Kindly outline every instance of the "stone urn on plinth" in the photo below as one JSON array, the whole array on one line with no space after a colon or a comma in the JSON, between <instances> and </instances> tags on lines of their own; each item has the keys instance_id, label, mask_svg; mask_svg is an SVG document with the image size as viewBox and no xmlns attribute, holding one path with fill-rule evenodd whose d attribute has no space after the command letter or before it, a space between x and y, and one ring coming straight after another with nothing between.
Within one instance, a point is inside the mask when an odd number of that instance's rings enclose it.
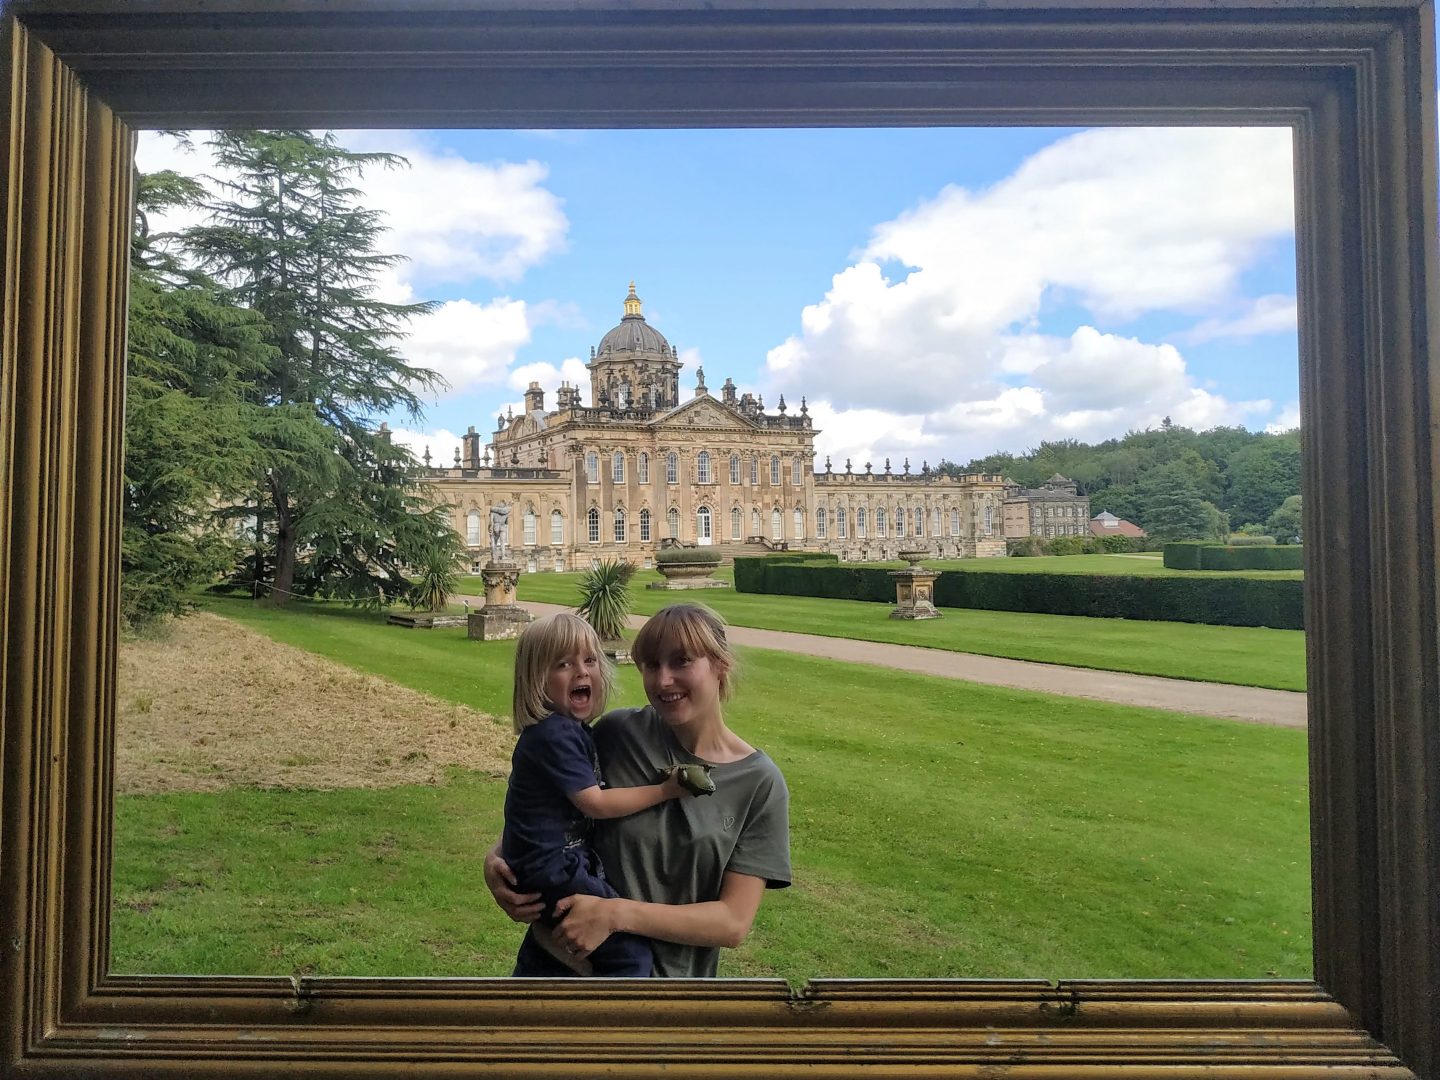
<instances>
[{"instance_id":1,"label":"stone urn on plinth","mask_svg":"<svg viewBox=\"0 0 1440 1080\"><path fill-rule=\"evenodd\" d=\"M484 606L478 611L469 614L467 636L472 639L483 640L514 639L533 619L533 615L516 604L516 594L521 566L508 558L508 533L509 507L503 502L490 509L491 558L481 571L485 592Z\"/></svg>"},{"instance_id":2,"label":"stone urn on plinth","mask_svg":"<svg viewBox=\"0 0 1440 1080\"><path fill-rule=\"evenodd\" d=\"M934 582L941 572L923 567L918 564L930 554L926 551L901 551L898 556L908 563L905 569L890 571L890 576L895 579L897 603L889 618L914 620L937 618L942 614L934 606Z\"/></svg>"},{"instance_id":3,"label":"stone urn on plinth","mask_svg":"<svg viewBox=\"0 0 1440 1080\"><path fill-rule=\"evenodd\" d=\"M678 590L717 588L729 588L729 583L711 576L721 563L722 557L718 547L700 547L663 546L656 554L655 569L662 575L662 581L647 584L647 589Z\"/></svg>"}]
</instances>

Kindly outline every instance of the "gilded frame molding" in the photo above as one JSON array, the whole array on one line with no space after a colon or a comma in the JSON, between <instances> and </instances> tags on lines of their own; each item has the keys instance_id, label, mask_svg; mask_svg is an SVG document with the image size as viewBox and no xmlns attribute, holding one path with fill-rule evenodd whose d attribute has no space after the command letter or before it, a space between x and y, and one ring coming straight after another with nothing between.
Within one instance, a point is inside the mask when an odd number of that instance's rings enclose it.
<instances>
[{"instance_id":1,"label":"gilded frame molding","mask_svg":"<svg viewBox=\"0 0 1440 1080\"><path fill-rule=\"evenodd\" d=\"M0 344L0 687L0 1073L9 1076L399 1076L419 1068L431 1075L614 1076L1232 1076L1440 1077L1440 637L1437 627L1437 480L1440 476L1440 372L1433 359L1437 304L1434 26L1431 0L1171 0L1147 5L1091 0L158 0L13 0L0 17L0 201L4 214ZM474 980L113 977L107 973L112 739L131 130L151 126L549 126L902 125L956 123L1267 123L1294 131L1305 461L1308 556L1315 982L815 981L797 994L770 980L591 985Z\"/></svg>"}]
</instances>

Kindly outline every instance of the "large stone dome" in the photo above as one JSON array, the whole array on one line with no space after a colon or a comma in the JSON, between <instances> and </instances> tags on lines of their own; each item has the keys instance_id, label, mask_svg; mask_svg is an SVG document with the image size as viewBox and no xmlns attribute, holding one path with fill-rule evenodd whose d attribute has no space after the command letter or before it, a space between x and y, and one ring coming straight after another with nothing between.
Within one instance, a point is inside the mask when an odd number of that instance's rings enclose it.
<instances>
[{"instance_id":1,"label":"large stone dome","mask_svg":"<svg viewBox=\"0 0 1440 1080\"><path fill-rule=\"evenodd\" d=\"M650 352L671 355L672 351L667 339L647 323L641 311L641 302L637 295L633 280L624 303L624 315L620 323L605 334L597 348L597 357L608 352Z\"/></svg>"}]
</instances>

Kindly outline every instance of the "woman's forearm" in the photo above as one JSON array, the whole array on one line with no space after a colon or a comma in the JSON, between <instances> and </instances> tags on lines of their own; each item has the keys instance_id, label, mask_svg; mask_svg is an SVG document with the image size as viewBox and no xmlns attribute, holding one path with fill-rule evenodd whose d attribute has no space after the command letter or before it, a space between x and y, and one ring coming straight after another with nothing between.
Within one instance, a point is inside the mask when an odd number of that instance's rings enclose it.
<instances>
[{"instance_id":1,"label":"woman's forearm","mask_svg":"<svg viewBox=\"0 0 1440 1080\"><path fill-rule=\"evenodd\" d=\"M620 899L612 900L614 929L680 944L708 947L738 947L749 933L765 889L764 879L733 873L726 873L719 900L688 904L672 905Z\"/></svg>"}]
</instances>

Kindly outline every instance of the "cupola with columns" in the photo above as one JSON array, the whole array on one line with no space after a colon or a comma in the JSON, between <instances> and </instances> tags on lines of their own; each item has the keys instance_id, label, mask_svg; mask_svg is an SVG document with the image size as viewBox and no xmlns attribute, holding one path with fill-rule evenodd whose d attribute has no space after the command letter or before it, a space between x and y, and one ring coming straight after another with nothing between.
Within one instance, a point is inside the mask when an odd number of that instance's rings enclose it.
<instances>
[{"instance_id":1,"label":"cupola with columns","mask_svg":"<svg viewBox=\"0 0 1440 1080\"><path fill-rule=\"evenodd\" d=\"M605 334L597 346L592 347L588 367L591 379L591 406L615 409L658 411L672 408L679 404L678 374L681 366L675 350L664 336L647 323L642 312L642 303L631 280L628 294L624 301L622 321Z\"/></svg>"}]
</instances>

